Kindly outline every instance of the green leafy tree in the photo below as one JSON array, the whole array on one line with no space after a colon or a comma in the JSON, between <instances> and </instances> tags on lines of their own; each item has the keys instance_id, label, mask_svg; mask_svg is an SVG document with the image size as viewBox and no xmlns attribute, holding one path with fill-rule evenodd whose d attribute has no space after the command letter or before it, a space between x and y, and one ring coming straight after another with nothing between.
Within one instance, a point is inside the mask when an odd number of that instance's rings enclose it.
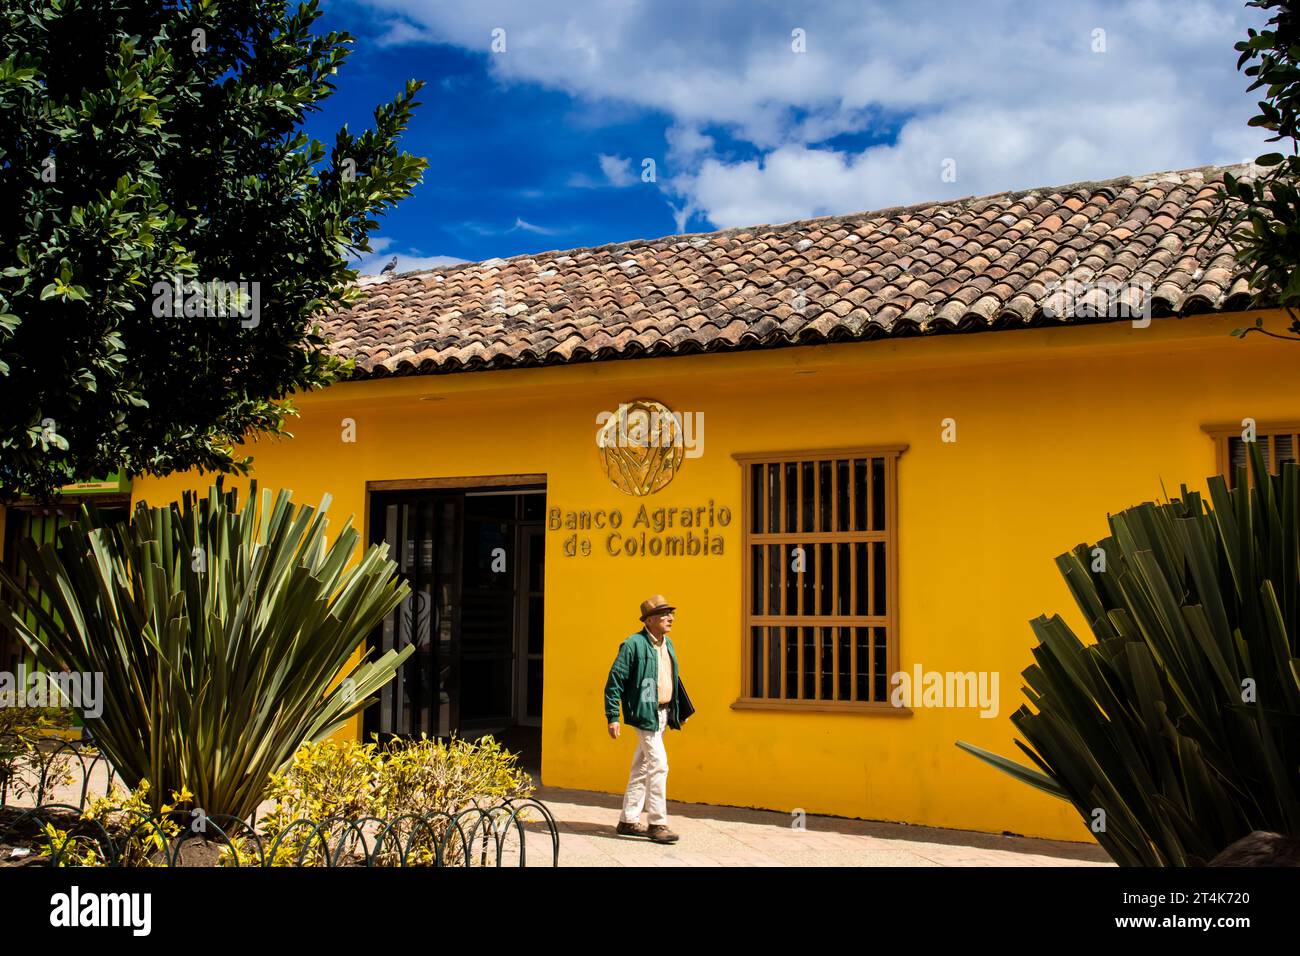
<instances>
[{"instance_id":1,"label":"green leafy tree","mask_svg":"<svg viewBox=\"0 0 1300 956\"><path fill-rule=\"evenodd\" d=\"M1297 153L1297 138L1300 134L1300 21L1289 0L1249 0L1246 6L1274 12L1265 30L1249 29L1247 39L1234 45L1239 54L1238 66L1252 81L1249 91L1264 90L1264 99L1258 103L1259 112L1248 125L1271 131L1270 142L1284 142L1286 152L1272 152L1258 157L1255 164L1267 170L1261 175L1245 179L1226 172L1220 194L1224 209L1213 223L1216 230L1225 228L1235 247L1237 258L1248 278L1258 306L1284 307L1291 319L1287 335L1264 329L1260 318L1254 327L1234 330L1236 336L1255 331L1278 338L1300 337L1300 268L1300 157Z\"/></svg>"},{"instance_id":2,"label":"green leafy tree","mask_svg":"<svg viewBox=\"0 0 1300 956\"><path fill-rule=\"evenodd\" d=\"M283 434L292 391L322 387L346 372L346 364L328 354L316 317L356 296L348 256L367 251L376 216L411 193L427 162L397 149L421 84L412 80L393 101L374 110L374 128L357 135L341 128L330 150L300 130L306 115L328 97L353 38L341 32L315 33L318 0L293 7L278 0L3 0L0 4L0 498L21 490L42 495L62 484L116 471L159 474L180 470L248 471L235 446L258 435Z\"/></svg>"}]
</instances>

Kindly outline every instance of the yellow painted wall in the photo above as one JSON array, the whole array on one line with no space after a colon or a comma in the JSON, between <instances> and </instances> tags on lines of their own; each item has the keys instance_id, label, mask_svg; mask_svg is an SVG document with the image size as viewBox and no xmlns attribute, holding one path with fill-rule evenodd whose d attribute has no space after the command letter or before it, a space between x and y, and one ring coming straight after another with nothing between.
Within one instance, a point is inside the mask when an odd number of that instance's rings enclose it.
<instances>
[{"instance_id":1,"label":"yellow painted wall","mask_svg":"<svg viewBox=\"0 0 1300 956\"><path fill-rule=\"evenodd\" d=\"M1057 553L1106 533L1106 514L1188 484L1201 488L1216 459L1202 424L1300 417L1300 398L1293 390L1296 346L1255 337L1237 341L1226 333L1247 320L1232 316L1074 329L1037 330L351 383L301 398L294 440L255 444L257 479L313 503L329 492L336 523L350 513L364 521L367 480L533 473L548 475L548 508L621 508L629 518L641 503L610 486L597 465L596 413L641 396L705 416L705 452L648 503L665 506L728 505L735 513L722 558L608 557L598 536L591 558L564 558L561 532L547 534L543 780L547 785L622 792L635 737L607 738L600 696L620 639L639 627L634 609L648 593L663 592L679 607L674 639L697 715L669 739L669 798L1083 840L1090 836L1069 806L1015 782L955 748L957 738L1015 756L1009 716L1022 701L1019 673L1030 661L1030 617L1060 611L1077 629L1082 623L1052 562ZM826 448L908 443L899 465L900 660L904 669L1001 672L1000 714L983 720L975 710L915 710L911 716L740 711L730 706L740 693L741 473L732 453ZM195 478L135 481L135 497L164 504ZM944 418L957 421L957 443L939 441ZM341 441L344 418L356 421L356 443Z\"/></svg>"}]
</instances>

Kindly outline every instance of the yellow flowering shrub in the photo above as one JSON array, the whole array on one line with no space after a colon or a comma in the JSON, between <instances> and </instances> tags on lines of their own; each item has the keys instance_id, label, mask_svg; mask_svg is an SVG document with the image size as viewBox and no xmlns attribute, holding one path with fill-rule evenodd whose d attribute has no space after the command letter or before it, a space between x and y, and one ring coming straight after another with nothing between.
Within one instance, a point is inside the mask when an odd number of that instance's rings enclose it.
<instances>
[{"instance_id":1,"label":"yellow flowering shrub","mask_svg":"<svg viewBox=\"0 0 1300 956\"><path fill-rule=\"evenodd\" d=\"M42 768L45 768L45 792L40 795L42 802L50 802L50 791L59 786L70 785L75 781L72 769L75 758L68 752L61 752L56 756L42 749L42 741L51 732L61 729L71 723L65 711L54 708L25 708L0 706L0 788L4 788L6 801L13 799L19 800L38 791ZM83 752L93 755L93 748L82 748Z\"/></svg>"},{"instance_id":2,"label":"yellow flowering shrub","mask_svg":"<svg viewBox=\"0 0 1300 956\"><path fill-rule=\"evenodd\" d=\"M517 768L517 757L489 736L474 742L454 738L448 743L426 737L410 741L394 739L385 744L325 741L302 745L285 771L273 775L268 795L276 803L259 824L269 865L327 865L328 859L355 857L374 847L381 825L385 836L374 861L380 865L397 865L409 843L406 865L433 865L438 840L444 841L443 863L463 861L461 841L454 828L446 839L447 819L419 820L441 814L453 815L472 807L490 808L507 799L527 797L535 791L527 774ZM250 839L235 839L235 848L224 853L225 865L262 865L262 861ZM349 822L378 817L366 830L365 845ZM460 823L467 837L478 816L470 813Z\"/></svg>"},{"instance_id":3,"label":"yellow flowering shrub","mask_svg":"<svg viewBox=\"0 0 1300 956\"><path fill-rule=\"evenodd\" d=\"M172 801L161 806L161 816L154 816L149 801L150 784L146 779L130 793L116 786L109 795L91 801L79 818L84 823L96 821L114 842L118 853L117 866L165 866L170 843L181 833L181 827L173 818L173 812L182 804L192 801L193 797L187 789L172 792ZM42 827L45 839L45 849L55 866L108 866L111 861L104 856L98 839L99 829L83 826L70 830L63 830L46 821Z\"/></svg>"},{"instance_id":4,"label":"yellow flowering shrub","mask_svg":"<svg viewBox=\"0 0 1300 956\"><path fill-rule=\"evenodd\" d=\"M374 796L373 815L394 822L378 857L378 862L390 865L398 864L403 847L407 850L406 865L432 865L435 861L436 841L443 843L442 862L446 865L459 865L465 846L483 846L483 837L491 835L489 826L475 813L466 813L459 817L459 829L446 820L436 819L427 824L401 818L411 814L428 818L440 813L453 817L473 808L487 809L507 799L525 798L535 791L528 776L517 767L517 757L490 736L475 742L454 738L447 743L423 736L415 741L392 740L380 750L381 769ZM490 859L494 858L495 841L489 840ZM472 835L478 837L472 844L468 838Z\"/></svg>"}]
</instances>

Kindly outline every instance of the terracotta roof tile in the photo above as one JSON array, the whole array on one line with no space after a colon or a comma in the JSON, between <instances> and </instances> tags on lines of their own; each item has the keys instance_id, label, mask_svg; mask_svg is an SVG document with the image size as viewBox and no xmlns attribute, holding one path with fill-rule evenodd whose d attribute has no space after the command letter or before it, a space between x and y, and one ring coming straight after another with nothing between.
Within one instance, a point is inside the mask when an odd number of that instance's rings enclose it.
<instances>
[{"instance_id":1,"label":"terracotta roof tile","mask_svg":"<svg viewBox=\"0 0 1300 956\"><path fill-rule=\"evenodd\" d=\"M1142 307L1140 283L1150 284L1153 314L1187 314L1244 307L1249 291L1222 236L1207 244L1199 217L1213 212L1222 169L1204 168L734 230L523 256L361 281L363 298L345 312L328 315L323 322L335 353L356 359L360 376L446 372L868 339L888 335L987 330L1103 320L1061 313L1062 283L1119 283L1118 298ZM1078 289L1079 300L1105 304L1106 291Z\"/></svg>"}]
</instances>

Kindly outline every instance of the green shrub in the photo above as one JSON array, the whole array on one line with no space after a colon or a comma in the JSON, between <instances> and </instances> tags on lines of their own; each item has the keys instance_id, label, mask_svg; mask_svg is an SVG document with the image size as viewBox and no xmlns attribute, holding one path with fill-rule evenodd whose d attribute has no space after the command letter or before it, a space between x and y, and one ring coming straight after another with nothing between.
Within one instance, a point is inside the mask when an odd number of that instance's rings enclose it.
<instances>
[{"instance_id":1,"label":"green shrub","mask_svg":"<svg viewBox=\"0 0 1300 956\"><path fill-rule=\"evenodd\" d=\"M109 795L93 800L81 814L78 824L66 831L49 822L42 823L44 850L55 867L98 867L112 865L131 867L166 866L170 844L182 831L173 814L179 806L192 800L192 795L186 790L172 792L172 801L161 804L157 813L151 806L149 781L143 781L129 793L115 786ZM99 839L103 834L113 841L118 856L111 860ZM86 826L92 822L98 823L98 827Z\"/></svg>"},{"instance_id":2,"label":"green shrub","mask_svg":"<svg viewBox=\"0 0 1300 956\"><path fill-rule=\"evenodd\" d=\"M40 600L0 568L0 624L17 633L48 670L103 674L102 716L85 719L97 745L129 788L149 779L154 810L160 810L163 794L190 785L197 805L210 815L248 816L261 802L270 774L286 764L302 742L324 738L362 709L415 649L411 646L356 665L341 683L335 683L367 636L409 593L384 545L372 545L357 562L351 561L360 537L349 520L327 545L325 508L294 507L287 492L257 494L255 482L242 510L235 491L223 490L220 480L201 498L191 494L163 509L138 503L131 520L97 528L90 511L59 533L57 545L21 541L19 551L44 599Z\"/></svg>"},{"instance_id":3,"label":"green shrub","mask_svg":"<svg viewBox=\"0 0 1300 956\"><path fill-rule=\"evenodd\" d=\"M1197 865L1254 830L1300 833L1300 655L1297 651L1300 599L1300 468L1290 463L1270 477L1257 444L1250 443L1252 484L1241 469L1233 491L1220 476L1209 480L1210 504L1184 487L1180 497L1161 505L1147 503L1110 516L1111 535L1092 548L1082 544L1056 561L1096 641L1085 645L1057 615L1030 622L1040 642L1033 652L1036 662L1023 672L1030 706L1022 705L1010 718L1027 742L1015 741L1037 770L961 742L957 745L1023 781L1071 802L1112 858L1121 865Z\"/></svg>"},{"instance_id":4,"label":"green shrub","mask_svg":"<svg viewBox=\"0 0 1300 956\"><path fill-rule=\"evenodd\" d=\"M40 789L41 768L46 768L45 789L73 783L72 765L75 759L69 752L54 756L42 752L41 745L51 734L69 727L68 711L61 708L32 708L0 706L0 790L6 802L12 799L20 800Z\"/></svg>"},{"instance_id":5,"label":"green shrub","mask_svg":"<svg viewBox=\"0 0 1300 956\"><path fill-rule=\"evenodd\" d=\"M430 817L438 813L454 817L470 808L486 809L505 800L530 796L534 789L527 775L517 768L517 757L490 736L475 742L454 738L448 743L423 737L417 741L391 741L380 750L381 771L376 780L372 816L396 821L408 815ZM391 830L380 857L381 862L396 863L400 846L408 846L407 864L431 864L436 856L435 840L443 842L442 863L452 865L460 864L466 842L460 834L468 835L481 818L471 812L460 819L460 830L439 821L430 828L417 826L415 821L401 821Z\"/></svg>"},{"instance_id":6,"label":"green shrub","mask_svg":"<svg viewBox=\"0 0 1300 956\"><path fill-rule=\"evenodd\" d=\"M489 736L475 742L454 738L448 743L426 737L410 741L393 739L384 744L324 741L302 746L284 772L274 775L268 793L276 803L259 824L272 865L325 865L326 846L333 857L341 844L346 852L361 849L345 822L375 817L390 824L375 862L381 865L397 865L405 848L407 865L433 865L438 841L444 842L442 862L451 866L463 861L462 839L445 819L430 819L441 813L452 817L472 807L487 809L505 800L529 797L534 789L527 774L517 768L517 757ZM239 844L240 866L257 862L255 852L246 840ZM461 831L468 837L479 816L471 813L461 819ZM318 824L334 819L318 831L294 822L308 820ZM373 846L375 829L367 837Z\"/></svg>"},{"instance_id":7,"label":"green shrub","mask_svg":"<svg viewBox=\"0 0 1300 956\"><path fill-rule=\"evenodd\" d=\"M195 811L193 794L183 787L155 809L147 779L129 792L116 785L108 796L93 800L71 823L42 822L39 844L55 866L166 866L169 853L204 856L223 866L321 866L358 861L385 834L373 861L377 865L429 866L437 862L437 843L444 843L440 862L452 866L464 863L466 850L496 854L490 823L480 826L476 812L463 816L459 833L447 819L474 806L487 810L509 799L527 798L535 791L528 776L517 767L517 757L489 736L479 741L393 740L385 744L326 740L302 745L284 770L271 776L266 792L274 804L258 823L260 851L246 826L223 820L222 834L209 819L202 835L181 837ZM361 827L366 842L363 846L356 826ZM113 852L102 843L105 837L112 842Z\"/></svg>"}]
</instances>

